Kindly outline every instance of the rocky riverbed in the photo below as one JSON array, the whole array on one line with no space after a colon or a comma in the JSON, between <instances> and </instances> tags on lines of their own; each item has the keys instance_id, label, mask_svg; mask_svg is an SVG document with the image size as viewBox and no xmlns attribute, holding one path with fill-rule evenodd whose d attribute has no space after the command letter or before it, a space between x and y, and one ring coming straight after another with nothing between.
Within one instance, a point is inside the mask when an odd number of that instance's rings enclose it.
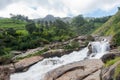
<instances>
[{"instance_id":1,"label":"rocky riverbed","mask_svg":"<svg viewBox=\"0 0 120 80\"><path fill-rule=\"evenodd\" d=\"M109 53L104 55L101 59L85 60L76 62L61 66L51 71L50 71L45 75L44 80L111 80L115 79L116 80L120 80L120 76L118 73L117 76L115 77L114 78L115 70L120 63L118 60L115 64L114 64L108 67L103 66L105 65L107 61L114 59L119 56L120 56L120 50L115 48L115 49L110 50L110 52ZM50 45L46 45L46 46L42 48L38 48L31 50L30 50L27 52L25 52L24 56L23 56L23 52L22 54L20 53L16 56L18 57L24 57L27 56L29 54L33 54L38 51L41 50L46 47L50 49L48 51L44 52L44 54L37 56L33 56L25 58L22 59L17 61L18 62L13 62L9 64L5 65L1 65L0 68L0 72L1 72L0 76L0 80L8 80L10 79L10 75L11 73L27 71L28 68L34 64L38 62L43 60L45 58L57 56L59 57L65 54L68 54L74 50L79 50L86 46L86 42L94 40L95 39L92 39L88 40L88 38L83 36L79 36L79 37L73 39L62 43L54 44ZM70 41L76 41L80 43L82 45L78 48L76 48L72 50L68 50L62 49L62 46L64 46L70 43ZM29 52L32 51L31 53ZM14 58L16 58L15 56Z\"/></svg>"}]
</instances>

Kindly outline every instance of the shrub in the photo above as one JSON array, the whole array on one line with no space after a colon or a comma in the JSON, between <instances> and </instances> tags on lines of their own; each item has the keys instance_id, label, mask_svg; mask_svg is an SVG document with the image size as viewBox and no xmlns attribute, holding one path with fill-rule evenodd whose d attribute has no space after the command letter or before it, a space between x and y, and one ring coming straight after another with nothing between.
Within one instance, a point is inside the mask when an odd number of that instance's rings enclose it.
<instances>
[{"instance_id":1,"label":"shrub","mask_svg":"<svg viewBox=\"0 0 120 80\"><path fill-rule=\"evenodd\" d=\"M0 64L7 64L11 62L11 57L12 59L13 55L9 53L7 54L6 54L2 56L0 56Z\"/></svg>"}]
</instances>

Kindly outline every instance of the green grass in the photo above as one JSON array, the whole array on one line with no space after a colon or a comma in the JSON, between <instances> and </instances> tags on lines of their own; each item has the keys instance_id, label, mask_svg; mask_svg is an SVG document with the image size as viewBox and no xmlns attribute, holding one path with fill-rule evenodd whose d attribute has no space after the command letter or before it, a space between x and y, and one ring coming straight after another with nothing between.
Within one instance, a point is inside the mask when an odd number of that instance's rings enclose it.
<instances>
[{"instance_id":1,"label":"green grass","mask_svg":"<svg viewBox=\"0 0 120 80\"><path fill-rule=\"evenodd\" d=\"M106 62L105 67L108 67L112 65L116 62L120 60L120 57L117 57L114 59Z\"/></svg>"},{"instance_id":2,"label":"green grass","mask_svg":"<svg viewBox=\"0 0 120 80\"><path fill-rule=\"evenodd\" d=\"M115 70L114 76L114 80L119 74L120 76L120 65L118 65Z\"/></svg>"},{"instance_id":3,"label":"green grass","mask_svg":"<svg viewBox=\"0 0 120 80\"><path fill-rule=\"evenodd\" d=\"M5 28L3 29L7 28L11 28L20 29L25 29L26 22L18 20L13 20L9 18L2 18L4 19L0 19L0 28Z\"/></svg>"}]
</instances>

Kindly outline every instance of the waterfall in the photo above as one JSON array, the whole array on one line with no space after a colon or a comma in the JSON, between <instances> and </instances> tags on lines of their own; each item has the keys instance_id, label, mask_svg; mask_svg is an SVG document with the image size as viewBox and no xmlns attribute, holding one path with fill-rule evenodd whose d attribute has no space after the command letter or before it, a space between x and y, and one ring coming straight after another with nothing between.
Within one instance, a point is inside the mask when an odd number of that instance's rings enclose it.
<instances>
[{"instance_id":1,"label":"waterfall","mask_svg":"<svg viewBox=\"0 0 120 80\"><path fill-rule=\"evenodd\" d=\"M52 70L62 65L68 64L71 63L78 61L83 60L86 58L92 59L93 58L99 58L105 54L107 50L108 52L109 48L109 43L106 41L102 41L98 42L98 41L96 42L92 42L88 43L91 44L92 48L92 52L88 57L88 51L89 51L88 47L85 48L79 51L73 51L72 53L65 55L61 57L59 57L47 58L42 61L41 61L34 65L30 67L28 71L20 73L15 73L10 76L10 80L42 80L42 77L43 79L45 73L47 73L47 72Z\"/></svg>"},{"instance_id":2,"label":"waterfall","mask_svg":"<svg viewBox=\"0 0 120 80\"><path fill-rule=\"evenodd\" d=\"M104 40L103 41L99 41L88 43L91 44L92 50L92 54L89 56L88 56L90 59L93 58L99 59L100 58L108 51L110 50L110 45L108 41Z\"/></svg>"}]
</instances>

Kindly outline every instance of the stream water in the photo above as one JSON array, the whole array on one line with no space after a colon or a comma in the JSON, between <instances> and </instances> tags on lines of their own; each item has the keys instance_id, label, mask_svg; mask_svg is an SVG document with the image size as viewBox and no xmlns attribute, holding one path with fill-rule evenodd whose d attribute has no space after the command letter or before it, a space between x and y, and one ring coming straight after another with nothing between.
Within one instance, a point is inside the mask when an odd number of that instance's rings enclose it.
<instances>
[{"instance_id":1,"label":"stream water","mask_svg":"<svg viewBox=\"0 0 120 80\"><path fill-rule=\"evenodd\" d=\"M88 47L86 47L83 49L79 51L73 51L72 53L65 55L61 57L59 57L47 58L42 61L41 61L34 65L30 67L28 71L20 73L15 73L10 76L10 80L44 80L41 78L43 78L45 73L47 73L47 72L52 70L62 65L68 64L71 63L82 60L87 59L94 59L92 58L98 59L102 57L103 55L107 53L107 50L108 52L110 48L109 47L109 42L108 42L106 40L102 41L90 42L89 45L90 43L92 48L92 52L88 57L88 51L89 51Z\"/></svg>"}]
</instances>

